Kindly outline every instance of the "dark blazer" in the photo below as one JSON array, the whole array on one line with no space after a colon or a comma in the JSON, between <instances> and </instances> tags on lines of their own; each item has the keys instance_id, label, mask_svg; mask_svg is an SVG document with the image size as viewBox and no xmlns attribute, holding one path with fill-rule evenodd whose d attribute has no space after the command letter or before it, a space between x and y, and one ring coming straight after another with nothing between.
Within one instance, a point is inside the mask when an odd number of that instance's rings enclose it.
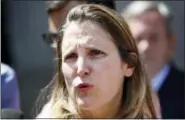
<instances>
[{"instance_id":1,"label":"dark blazer","mask_svg":"<svg viewBox=\"0 0 185 120\"><path fill-rule=\"evenodd\" d=\"M179 118L177 119L185 118L185 113L184 109L185 105L184 102L185 104L184 93L185 95L184 89L185 85L184 81L184 71L179 71L173 63L170 63L171 67L169 72L167 76L165 81L161 87L158 92L159 97L161 106L162 118L167 119L174 118L172 119Z\"/></svg>"}]
</instances>

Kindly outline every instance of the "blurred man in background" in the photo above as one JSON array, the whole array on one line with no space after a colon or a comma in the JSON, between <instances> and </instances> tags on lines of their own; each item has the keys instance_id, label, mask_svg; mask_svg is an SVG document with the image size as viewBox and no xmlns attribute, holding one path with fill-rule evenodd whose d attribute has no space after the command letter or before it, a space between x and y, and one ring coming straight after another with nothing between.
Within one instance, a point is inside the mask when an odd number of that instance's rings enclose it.
<instances>
[{"instance_id":1,"label":"blurred man in background","mask_svg":"<svg viewBox=\"0 0 185 120\"><path fill-rule=\"evenodd\" d=\"M56 39L58 29L63 25L65 21L64 21L70 9L76 6L87 2L87 0L62 0L60 1L46 1L46 10L48 15L48 19L49 33L44 34L43 36L44 40L50 44L52 48L56 48L56 44L54 43L56 43L55 39Z\"/></svg>"},{"instance_id":2,"label":"blurred man in background","mask_svg":"<svg viewBox=\"0 0 185 120\"><path fill-rule=\"evenodd\" d=\"M15 71L9 66L3 63L1 63L1 109L8 108L13 109L20 110L20 101L18 85Z\"/></svg>"},{"instance_id":3,"label":"blurred man in background","mask_svg":"<svg viewBox=\"0 0 185 120\"><path fill-rule=\"evenodd\" d=\"M180 71L174 64L171 59L175 50L176 42L175 36L172 29L172 21L173 17L168 7L163 3L155 1L134 1L129 4L123 11L121 14L126 20L129 24L134 37L137 41L140 52L146 66L145 66L148 73L149 78L151 79L151 83L154 90L158 93L160 101L161 106L162 118L184 118L185 111L184 110L184 72Z\"/></svg>"}]
</instances>

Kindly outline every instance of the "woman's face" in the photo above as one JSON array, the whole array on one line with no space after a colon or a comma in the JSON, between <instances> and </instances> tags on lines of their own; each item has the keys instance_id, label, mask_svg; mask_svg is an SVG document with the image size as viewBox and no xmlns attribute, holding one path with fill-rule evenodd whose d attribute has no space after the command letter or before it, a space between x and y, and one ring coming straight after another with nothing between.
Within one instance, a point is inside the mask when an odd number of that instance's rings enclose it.
<instances>
[{"instance_id":1,"label":"woman's face","mask_svg":"<svg viewBox=\"0 0 185 120\"><path fill-rule=\"evenodd\" d=\"M87 21L82 23L75 22L71 22L65 30L62 43L62 70L65 80L66 85L70 96L77 104L81 109L87 110L91 110L99 108L104 105L106 105L116 97L122 95L123 84L124 80L124 76L128 77L132 75L132 69L128 67L127 63L123 62L120 57L117 49L115 45L112 41L112 37L103 29L97 24L90 21Z\"/></svg>"}]
</instances>

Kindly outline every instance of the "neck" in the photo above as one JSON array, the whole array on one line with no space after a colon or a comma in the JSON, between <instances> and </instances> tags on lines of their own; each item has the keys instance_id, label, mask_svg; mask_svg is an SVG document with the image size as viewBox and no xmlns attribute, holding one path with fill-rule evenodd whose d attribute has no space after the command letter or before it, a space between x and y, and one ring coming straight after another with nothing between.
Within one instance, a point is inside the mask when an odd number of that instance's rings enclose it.
<instances>
[{"instance_id":1,"label":"neck","mask_svg":"<svg viewBox=\"0 0 185 120\"><path fill-rule=\"evenodd\" d=\"M152 80L164 68L165 64L158 67L157 67L154 69L154 68L150 69L149 68L148 69L146 69L148 74L149 79ZM151 68L151 67L150 68Z\"/></svg>"},{"instance_id":2,"label":"neck","mask_svg":"<svg viewBox=\"0 0 185 120\"><path fill-rule=\"evenodd\" d=\"M122 90L120 90L120 92L116 95L114 97L109 103L105 104L100 107L95 109L96 110L88 110L90 111L85 110L83 111L82 109L82 115L83 113L82 117L85 118L95 118L93 119L98 118L115 118L120 108L120 104L122 99Z\"/></svg>"}]
</instances>

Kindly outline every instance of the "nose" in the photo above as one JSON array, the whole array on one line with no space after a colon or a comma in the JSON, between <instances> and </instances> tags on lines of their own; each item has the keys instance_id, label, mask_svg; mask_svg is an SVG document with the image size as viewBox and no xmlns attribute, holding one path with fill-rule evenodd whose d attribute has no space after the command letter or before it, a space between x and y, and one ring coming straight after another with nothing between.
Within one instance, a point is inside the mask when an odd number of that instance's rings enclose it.
<instances>
[{"instance_id":1,"label":"nose","mask_svg":"<svg viewBox=\"0 0 185 120\"><path fill-rule=\"evenodd\" d=\"M78 57L77 64L77 74L78 76L83 77L88 76L90 73L90 69L87 64L85 60L85 58L81 57L79 59Z\"/></svg>"}]
</instances>

